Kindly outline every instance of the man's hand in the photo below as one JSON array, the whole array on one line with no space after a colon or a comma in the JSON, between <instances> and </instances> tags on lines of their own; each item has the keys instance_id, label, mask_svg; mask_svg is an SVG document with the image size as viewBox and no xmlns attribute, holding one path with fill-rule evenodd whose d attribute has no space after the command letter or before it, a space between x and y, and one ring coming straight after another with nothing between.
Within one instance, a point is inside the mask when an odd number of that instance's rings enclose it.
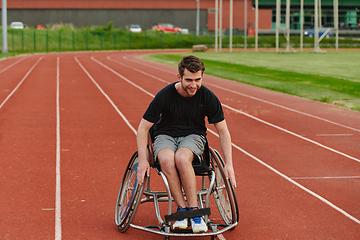
<instances>
[{"instance_id":1,"label":"man's hand","mask_svg":"<svg viewBox=\"0 0 360 240\"><path fill-rule=\"evenodd\" d=\"M144 180L145 173L148 178L150 175L150 166L147 160L143 160L145 161L139 161L139 163L137 171L137 180L140 186L143 184Z\"/></svg>"},{"instance_id":2,"label":"man's hand","mask_svg":"<svg viewBox=\"0 0 360 240\"><path fill-rule=\"evenodd\" d=\"M144 119L143 118L140 122L137 133L137 141L138 151L139 163L137 173L137 179L140 185L142 185L144 181L144 179L145 173L148 178L150 175L150 167L149 163L147 159L147 146L148 140L149 130L153 124Z\"/></svg>"},{"instance_id":3,"label":"man's hand","mask_svg":"<svg viewBox=\"0 0 360 240\"><path fill-rule=\"evenodd\" d=\"M228 164L226 164L224 169L225 173L225 175L226 179L230 179L233 186L236 187L236 182L234 170L232 165Z\"/></svg>"},{"instance_id":4,"label":"man's hand","mask_svg":"<svg viewBox=\"0 0 360 240\"><path fill-rule=\"evenodd\" d=\"M224 167L225 175L226 179L230 179L232 183L233 186L236 187L235 173L234 172L232 157L232 152L231 137L227 127L226 121L224 120L222 121L214 124L215 127L219 135L221 147L224 156L225 164L225 169Z\"/></svg>"}]
</instances>

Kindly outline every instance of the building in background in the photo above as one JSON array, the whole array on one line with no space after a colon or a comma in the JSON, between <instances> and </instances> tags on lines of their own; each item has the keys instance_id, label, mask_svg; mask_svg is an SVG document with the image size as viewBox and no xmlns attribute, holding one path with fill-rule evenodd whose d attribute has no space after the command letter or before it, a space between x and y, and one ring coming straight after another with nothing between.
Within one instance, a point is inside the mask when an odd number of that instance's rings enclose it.
<instances>
[{"instance_id":1,"label":"building in background","mask_svg":"<svg viewBox=\"0 0 360 240\"><path fill-rule=\"evenodd\" d=\"M133 24L139 24L143 30L149 29L156 23L170 23L182 28L186 28L193 32L196 30L196 22L197 0L7 0L8 14L8 23L15 22L22 22L31 27L36 27L37 25L56 24L60 23L67 24L72 24L76 27L102 26L106 25L111 21L115 22L115 27L120 28L126 28ZM360 16L359 12L360 6L360 0L339 0L339 20L340 28L345 28L360 29ZM275 29L275 10L276 0L259 0L259 29L266 30ZM200 32L215 31L215 0L200 0ZM244 29L244 0L233 0L234 18L233 27L241 31ZM325 27L332 26L333 22L333 0L321 0L322 12L322 25ZM306 28L311 28L314 20L314 0L304 0L304 22ZM291 0L291 29L299 29L300 21L300 0ZM254 0L247 0L247 22L249 27L254 26L255 20ZM229 0L223 0L223 30L229 29ZM285 23L285 8L286 0L281 0L282 6L281 21L283 26Z\"/></svg>"},{"instance_id":2,"label":"building in background","mask_svg":"<svg viewBox=\"0 0 360 240\"><path fill-rule=\"evenodd\" d=\"M360 23L360 0L338 0L339 10L339 18L338 20L340 29L349 29L353 30L360 29L359 25ZM319 20L321 27L334 27L334 0L320 0L319 8L321 5L321 16ZM314 0L303 0L304 6L304 28L313 28L315 15L314 12ZM290 20L290 29L300 29L300 0L290 0L291 7ZM272 29L275 29L276 13L276 0L259 0L259 8L264 9L271 9L273 18L272 21ZM281 16L281 22L283 27L285 27L286 4L286 0L281 0L282 7ZM256 0L252 0L253 2Z\"/></svg>"},{"instance_id":3,"label":"building in background","mask_svg":"<svg viewBox=\"0 0 360 240\"><path fill-rule=\"evenodd\" d=\"M170 23L176 26L189 29L192 33L196 31L196 22L197 0L82 0L7 0L8 14L8 22L23 22L30 27L36 27L37 25L56 24L60 23L67 24L72 24L76 27L81 27L107 25L108 22L113 21L116 28L126 28L133 24L139 24L143 30L150 29L155 23ZM215 31L215 0L200 0L200 32ZM234 18L232 26L240 31L244 29L244 0L233 0ZM272 17L272 9L261 9L259 12L259 29L271 29ZM254 25L255 19L255 12L253 6L253 0L247 0L247 20L248 26ZM223 30L229 29L229 0L223 0Z\"/></svg>"}]
</instances>

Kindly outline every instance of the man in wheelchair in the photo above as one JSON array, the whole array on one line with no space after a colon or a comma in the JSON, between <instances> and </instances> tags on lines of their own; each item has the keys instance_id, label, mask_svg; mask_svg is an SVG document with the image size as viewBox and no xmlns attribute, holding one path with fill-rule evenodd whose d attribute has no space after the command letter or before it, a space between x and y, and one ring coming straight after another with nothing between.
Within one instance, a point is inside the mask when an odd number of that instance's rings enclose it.
<instances>
[{"instance_id":1,"label":"man in wheelchair","mask_svg":"<svg viewBox=\"0 0 360 240\"><path fill-rule=\"evenodd\" d=\"M205 117L207 117L209 123L214 125L219 135L221 147L225 161L225 176L230 179L234 186L236 186L235 176L232 161L231 140L220 101L211 90L202 85L202 83L205 67L202 61L196 57L191 55L183 57L178 66L178 81L168 85L159 91L148 107L138 127L137 140L139 162L137 178L140 185L143 184L145 174L149 177L150 167L147 158L147 146L149 130L151 129L151 135L154 145L154 156L160 164L161 169L165 175L168 181L171 193L178 207L177 212L192 210L198 209L196 180L192 162L194 158L194 154L199 156L203 153L206 142L206 134ZM190 221L193 232L206 232L208 228L202 217L194 217L194 218L178 220L172 226L173 230L188 229L188 221ZM184 197L183 190L186 196L186 202Z\"/></svg>"}]
</instances>

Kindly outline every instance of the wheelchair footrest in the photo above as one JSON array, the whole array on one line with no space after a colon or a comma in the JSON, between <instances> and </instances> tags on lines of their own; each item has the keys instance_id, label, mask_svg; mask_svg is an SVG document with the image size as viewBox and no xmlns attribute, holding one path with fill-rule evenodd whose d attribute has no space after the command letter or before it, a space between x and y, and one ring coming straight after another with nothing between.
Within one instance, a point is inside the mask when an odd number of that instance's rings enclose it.
<instances>
[{"instance_id":1,"label":"wheelchair footrest","mask_svg":"<svg viewBox=\"0 0 360 240\"><path fill-rule=\"evenodd\" d=\"M202 208L200 209L193 210L187 211L177 212L170 215L166 215L165 217L165 221L167 222L179 220L183 219L188 218L198 217L206 215L211 215L211 211L210 208Z\"/></svg>"}]
</instances>

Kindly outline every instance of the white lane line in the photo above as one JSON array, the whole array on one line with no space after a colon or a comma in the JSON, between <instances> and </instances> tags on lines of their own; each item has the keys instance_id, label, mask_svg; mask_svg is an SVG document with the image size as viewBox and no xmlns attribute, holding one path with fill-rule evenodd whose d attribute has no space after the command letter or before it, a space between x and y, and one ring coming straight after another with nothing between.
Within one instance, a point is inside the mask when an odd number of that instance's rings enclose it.
<instances>
[{"instance_id":1,"label":"white lane line","mask_svg":"<svg viewBox=\"0 0 360 240\"><path fill-rule=\"evenodd\" d=\"M60 154L61 150L60 145L60 102L59 98L60 92L59 88L60 76L60 59L58 56L57 61L57 83L56 104L56 111L57 117L56 115L57 120L56 127L56 185L55 206L55 240L61 240L62 238L61 214L61 182L60 161Z\"/></svg>"},{"instance_id":2,"label":"white lane line","mask_svg":"<svg viewBox=\"0 0 360 240\"><path fill-rule=\"evenodd\" d=\"M15 88L13 90L2 103L1 102L0 108L0 110L3 106L9 99L17 90L29 75L40 61L42 60L42 57L40 57L30 69L25 75Z\"/></svg>"},{"instance_id":3,"label":"white lane line","mask_svg":"<svg viewBox=\"0 0 360 240\"><path fill-rule=\"evenodd\" d=\"M209 83L208 83L205 84L211 86L212 86L220 89L226 91L252 99L258 101L271 105L290 111L310 117L319 120L335 125L355 131L360 132L360 129L355 128L342 124L323 118L310 114L300 111L278 104L268 101L252 96L242 93L229 89L213 84ZM144 63L140 61L136 61L132 59L125 56L123 58L129 61L135 62L142 65L168 73L173 73L173 72L148 64ZM130 66L127 67L134 69ZM115 60L114 60L112 61L119 62Z\"/></svg>"},{"instance_id":4,"label":"white lane line","mask_svg":"<svg viewBox=\"0 0 360 240\"><path fill-rule=\"evenodd\" d=\"M96 86L100 91L107 99L115 109L129 127L135 134L136 136L137 132L135 129L121 112L110 98L97 83L89 73L75 56L75 59L76 61L83 70ZM126 79L119 74L117 74L118 76L123 78L124 80ZM145 93L149 94L148 92ZM128 79L127 81L129 81ZM140 89L142 89L141 87Z\"/></svg>"},{"instance_id":5,"label":"white lane line","mask_svg":"<svg viewBox=\"0 0 360 240\"><path fill-rule=\"evenodd\" d=\"M353 134L316 134L316 136L326 136L324 137L331 136L329 137L334 136L353 136Z\"/></svg>"},{"instance_id":6,"label":"white lane line","mask_svg":"<svg viewBox=\"0 0 360 240\"><path fill-rule=\"evenodd\" d=\"M244 112L229 106L225 104L221 104L225 107L233 111L244 115L255 120L275 128L282 131L309 142L326 149L343 156L358 162L360 162L360 159L351 156L331 148L312 140L304 137L300 135L283 128L276 125L270 123L259 118L253 116ZM128 67L134 71L143 72L143 71L137 69L130 66L127 66ZM149 74L146 75L155 79L159 80L159 78ZM93 60L104 66L105 65L101 63L94 58L92 57ZM117 72L107 66L106 68L108 69L115 73ZM131 82L132 85L136 85L139 88L141 88L129 80L126 80ZM113 60L111 60L117 62L119 61ZM125 64L121 65L125 66L127 65ZM167 81L163 80L161 80L165 82ZM150 95L153 96L153 94Z\"/></svg>"},{"instance_id":7,"label":"white lane line","mask_svg":"<svg viewBox=\"0 0 360 240\"><path fill-rule=\"evenodd\" d=\"M1 70L0 73L2 73L15 65L25 59L23 58L22 58L17 61L13 63L7 67Z\"/></svg>"},{"instance_id":8,"label":"white lane line","mask_svg":"<svg viewBox=\"0 0 360 240\"><path fill-rule=\"evenodd\" d=\"M277 170L259 159L252 155L233 143L232 144L233 148L234 147L245 154L277 174L284 178L301 189L305 191L323 202L352 220L357 223L360 224L360 220L357 219L351 215L324 198L314 192L310 190L293 180L289 177L282 173ZM218 137L219 137L219 135L213 131L209 129L208 130L209 132ZM122 118L128 122L129 122L123 114L121 113ZM143 91L144 93L149 94L147 91ZM133 128L130 123L127 125L131 126ZM106 95L107 99L109 100L108 96ZM113 69L112 72L116 72ZM133 83L132 83L132 85L137 85ZM112 105L112 100L111 102L110 102ZM150 95L153 96L153 94Z\"/></svg>"},{"instance_id":9,"label":"white lane line","mask_svg":"<svg viewBox=\"0 0 360 240\"><path fill-rule=\"evenodd\" d=\"M336 177L291 177L291 179L356 179L360 178L360 176L340 176Z\"/></svg>"},{"instance_id":10,"label":"white lane line","mask_svg":"<svg viewBox=\"0 0 360 240\"><path fill-rule=\"evenodd\" d=\"M117 72L111 68L109 67L97 60L93 57L91 57L91 59L103 67L114 73L114 74L118 76L130 84L144 92L149 95L153 97L156 96L152 94L141 87L137 85L128 79Z\"/></svg>"},{"instance_id":11,"label":"white lane line","mask_svg":"<svg viewBox=\"0 0 360 240\"><path fill-rule=\"evenodd\" d=\"M164 83L168 84L169 82L155 76L141 70L133 68L128 65L112 59L109 57L106 58L110 60L111 61L116 62L116 63L124 66L131 69L141 73L147 76L151 77L160 81ZM92 57L92 59L97 61L96 59Z\"/></svg>"}]
</instances>

